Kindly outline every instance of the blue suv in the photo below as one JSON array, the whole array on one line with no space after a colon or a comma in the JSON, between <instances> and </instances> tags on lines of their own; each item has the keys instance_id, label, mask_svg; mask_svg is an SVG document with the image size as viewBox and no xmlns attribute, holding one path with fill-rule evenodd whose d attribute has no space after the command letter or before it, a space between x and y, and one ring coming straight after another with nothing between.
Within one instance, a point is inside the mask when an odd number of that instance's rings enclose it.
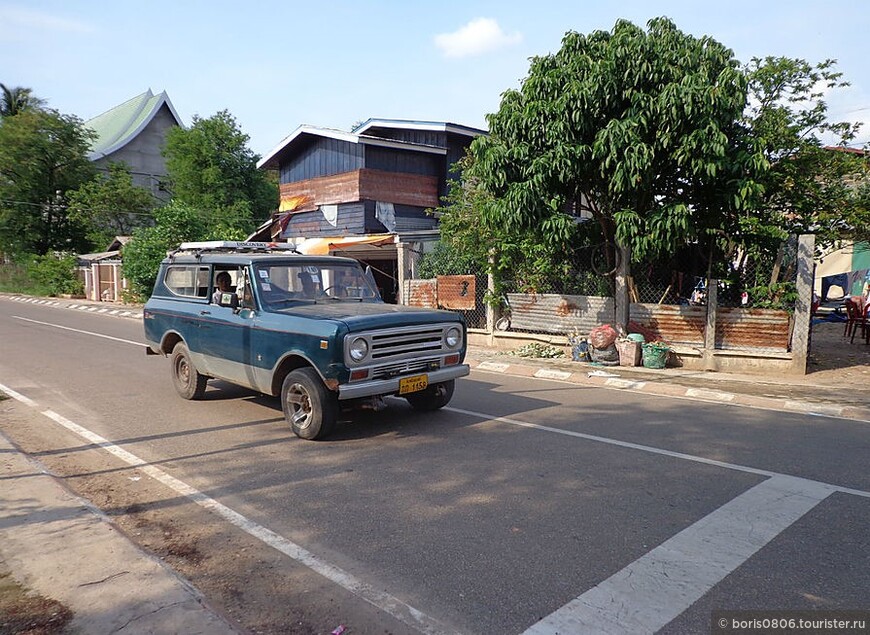
<instances>
[{"instance_id":1,"label":"blue suv","mask_svg":"<svg viewBox=\"0 0 870 635\"><path fill-rule=\"evenodd\" d=\"M384 304L370 272L351 258L299 255L288 246L269 243L219 242L184 243L161 263L152 296L144 306L144 324L149 353L171 357L170 371L175 389L184 399L198 399L204 394L208 379L216 378L280 398L284 417L298 436L307 439L322 439L332 431L342 406L378 403L383 396L398 394L418 410L435 410L448 404L454 392L454 379L467 375L465 323L460 315L448 311Z\"/></svg>"}]
</instances>

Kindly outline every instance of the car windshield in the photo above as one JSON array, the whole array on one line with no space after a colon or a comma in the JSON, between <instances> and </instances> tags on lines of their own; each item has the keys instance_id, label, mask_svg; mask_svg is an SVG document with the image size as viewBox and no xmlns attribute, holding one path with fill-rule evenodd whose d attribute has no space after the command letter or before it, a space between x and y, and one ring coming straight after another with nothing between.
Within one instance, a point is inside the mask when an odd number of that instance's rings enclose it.
<instances>
[{"instance_id":1,"label":"car windshield","mask_svg":"<svg viewBox=\"0 0 870 635\"><path fill-rule=\"evenodd\" d=\"M371 274L366 272L356 263L257 263L255 267L255 282L265 310L275 310L298 304L326 301L380 301L380 296Z\"/></svg>"}]
</instances>

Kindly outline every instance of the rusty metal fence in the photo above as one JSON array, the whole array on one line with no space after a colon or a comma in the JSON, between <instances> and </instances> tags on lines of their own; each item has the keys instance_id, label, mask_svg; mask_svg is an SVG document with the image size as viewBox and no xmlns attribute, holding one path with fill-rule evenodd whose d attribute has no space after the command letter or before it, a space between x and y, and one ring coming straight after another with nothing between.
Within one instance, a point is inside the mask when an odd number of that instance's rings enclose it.
<instances>
[{"instance_id":1,"label":"rusty metal fence","mask_svg":"<svg viewBox=\"0 0 870 635\"><path fill-rule=\"evenodd\" d=\"M448 309L464 315L468 328L487 329L486 314L487 276L470 274L441 276L429 279L414 279L406 280L403 292L404 303L413 306Z\"/></svg>"},{"instance_id":2,"label":"rusty metal fence","mask_svg":"<svg viewBox=\"0 0 870 635\"><path fill-rule=\"evenodd\" d=\"M790 350L794 306L796 301L797 240L783 244L778 250L741 253L731 262L721 263L714 268L721 278L694 275L695 270L678 271L671 263L648 265L632 263L631 274L627 279L630 321L654 338L693 348L713 347L717 349L784 353ZM487 277L482 275L440 276L432 279L407 281L404 296L406 304L455 310L464 315L469 328L504 330L520 333L558 334L587 333L596 326L613 322L615 316L614 277L599 275L576 263L566 267L559 277L543 279L528 276L499 281L487 290ZM495 318L492 325L487 325L487 298L494 304ZM715 332L708 338L708 325L714 325ZM704 264L705 273L712 269Z\"/></svg>"}]
</instances>

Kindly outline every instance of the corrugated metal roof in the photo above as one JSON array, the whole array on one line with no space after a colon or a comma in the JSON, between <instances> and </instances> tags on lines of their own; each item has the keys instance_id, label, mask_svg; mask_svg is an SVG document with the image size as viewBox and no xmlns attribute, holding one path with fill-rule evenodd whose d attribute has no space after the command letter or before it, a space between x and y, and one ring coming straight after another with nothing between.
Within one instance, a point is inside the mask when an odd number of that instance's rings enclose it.
<instances>
[{"instance_id":1,"label":"corrugated metal roof","mask_svg":"<svg viewBox=\"0 0 870 635\"><path fill-rule=\"evenodd\" d=\"M258 168L277 169L279 157L285 153L299 138L304 136L325 137L349 142L401 149L442 155L446 155L448 149L440 147L407 142L348 132L335 129L305 125L301 125L283 140L256 164Z\"/></svg>"},{"instance_id":2,"label":"corrugated metal roof","mask_svg":"<svg viewBox=\"0 0 870 635\"><path fill-rule=\"evenodd\" d=\"M145 92L85 122L85 126L94 131L98 136L92 144L89 159L93 161L113 153L128 143L139 134L153 118L164 104L167 106L179 125L183 124L165 92L155 95L150 89Z\"/></svg>"},{"instance_id":3,"label":"corrugated metal roof","mask_svg":"<svg viewBox=\"0 0 870 635\"><path fill-rule=\"evenodd\" d=\"M472 137L488 134L486 130L449 122L426 121L398 119L371 118L353 129L354 133L361 134L370 129L375 128L381 128L411 130L421 130L456 133Z\"/></svg>"}]
</instances>

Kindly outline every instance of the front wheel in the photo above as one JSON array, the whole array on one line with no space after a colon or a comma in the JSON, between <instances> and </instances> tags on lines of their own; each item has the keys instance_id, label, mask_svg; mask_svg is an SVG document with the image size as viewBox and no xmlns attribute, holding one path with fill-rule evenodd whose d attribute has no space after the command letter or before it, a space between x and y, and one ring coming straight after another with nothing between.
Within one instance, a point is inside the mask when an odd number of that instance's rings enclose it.
<instances>
[{"instance_id":1,"label":"front wheel","mask_svg":"<svg viewBox=\"0 0 870 635\"><path fill-rule=\"evenodd\" d=\"M188 348L184 343L178 342L172 350L171 367L173 385L180 396L188 400L196 400L201 398L205 391L208 378L198 372L191 360Z\"/></svg>"},{"instance_id":2,"label":"front wheel","mask_svg":"<svg viewBox=\"0 0 870 635\"><path fill-rule=\"evenodd\" d=\"M317 372L310 368L301 368L289 373L283 383L281 393L282 409L285 419L299 438L311 440L324 438L330 434L338 417L338 401L335 394L327 389Z\"/></svg>"},{"instance_id":3,"label":"front wheel","mask_svg":"<svg viewBox=\"0 0 870 635\"><path fill-rule=\"evenodd\" d=\"M451 380L432 385L421 391L404 396L414 409L422 411L431 411L439 409L447 405L453 396L455 380Z\"/></svg>"}]
</instances>

